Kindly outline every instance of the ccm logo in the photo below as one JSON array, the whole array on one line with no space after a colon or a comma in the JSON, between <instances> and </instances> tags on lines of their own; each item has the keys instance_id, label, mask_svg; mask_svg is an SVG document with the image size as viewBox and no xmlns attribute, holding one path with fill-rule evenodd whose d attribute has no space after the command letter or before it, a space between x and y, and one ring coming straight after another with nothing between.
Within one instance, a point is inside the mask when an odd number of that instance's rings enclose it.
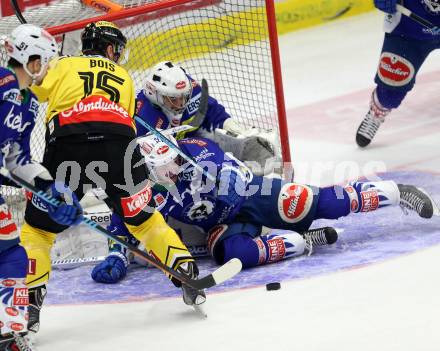
<instances>
[{"instance_id":1,"label":"ccm logo","mask_svg":"<svg viewBox=\"0 0 440 351\"><path fill-rule=\"evenodd\" d=\"M133 217L140 213L148 204L152 197L152 190L148 185L146 188L130 197L121 198L121 204L123 211L125 217Z\"/></svg>"}]
</instances>

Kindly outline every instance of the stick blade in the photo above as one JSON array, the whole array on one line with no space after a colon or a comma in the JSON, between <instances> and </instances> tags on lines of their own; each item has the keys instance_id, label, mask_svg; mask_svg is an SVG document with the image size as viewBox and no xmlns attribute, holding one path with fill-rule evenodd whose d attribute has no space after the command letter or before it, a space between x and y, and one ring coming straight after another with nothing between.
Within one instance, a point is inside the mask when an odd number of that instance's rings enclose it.
<instances>
[{"instance_id":1,"label":"stick blade","mask_svg":"<svg viewBox=\"0 0 440 351\"><path fill-rule=\"evenodd\" d=\"M222 283L238 274L242 268L242 264L240 260L236 258L234 258L229 261L210 274L198 280L191 281L192 286L198 289L206 289Z\"/></svg>"}]
</instances>

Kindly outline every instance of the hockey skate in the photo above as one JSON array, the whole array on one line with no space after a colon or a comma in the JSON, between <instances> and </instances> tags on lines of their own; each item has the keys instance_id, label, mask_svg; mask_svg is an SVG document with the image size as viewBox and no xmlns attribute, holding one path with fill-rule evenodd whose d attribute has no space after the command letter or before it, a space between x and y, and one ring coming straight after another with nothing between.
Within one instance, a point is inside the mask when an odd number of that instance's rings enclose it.
<instances>
[{"instance_id":1,"label":"hockey skate","mask_svg":"<svg viewBox=\"0 0 440 351\"><path fill-rule=\"evenodd\" d=\"M0 339L0 351L37 351L25 337L25 334L7 334L9 335L1 336Z\"/></svg>"},{"instance_id":2,"label":"hockey skate","mask_svg":"<svg viewBox=\"0 0 440 351\"><path fill-rule=\"evenodd\" d=\"M45 285L35 287L29 289L29 306L28 310L29 314L28 327L29 332L33 333L37 333L39 329L40 325L40 311L42 307L43 302L47 292Z\"/></svg>"},{"instance_id":3,"label":"hockey skate","mask_svg":"<svg viewBox=\"0 0 440 351\"><path fill-rule=\"evenodd\" d=\"M308 251L308 257L313 253L313 246L322 246L334 244L338 240L338 235L336 231L333 227L323 227L309 230L301 233L304 238L306 245L305 249Z\"/></svg>"},{"instance_id":4,"label":"hockey skate","mask_svg":"<svg viewBox=\"0 0 440 351\"><path fill-rule=\"evenodd\" d=\"M206 295L204 291L195 289L187 285L182 284L181 289L182 287L183 299L184 303L188 305L193 307L198 313L205 317L208 317L201 306L206 300ZM181 273L187 276L192 279L196 279L198 276L198 269L195 262L185 262L179 266L177 270Z\"/></svg>"},{"instance_id":5,"label":"hockey skate","mask_svg":"<svg viewBox=\"0 0 440 351\"><path fill-rule=\"evenodd\" d=\"M419 214L420 217L425 218L431 218L434 213L434 205L430 197L421 190L414 186L409 185L397 184L400 194L400 205L404 210L408 209L414 211Z\"/></svg>"},{"instance_id":6,"label":"hockey skate","mask_svg":"<svg viewBox=\"0 0 440 351\"><path fill-rule=\"evenodd\" d=\"M356 141L359 147L364 147L368 146L374 137L380 126L384 122L385 118L380 116L375 115L371 108L361 123L357 131L356 136Z\"/></svg>"}]
</instances>

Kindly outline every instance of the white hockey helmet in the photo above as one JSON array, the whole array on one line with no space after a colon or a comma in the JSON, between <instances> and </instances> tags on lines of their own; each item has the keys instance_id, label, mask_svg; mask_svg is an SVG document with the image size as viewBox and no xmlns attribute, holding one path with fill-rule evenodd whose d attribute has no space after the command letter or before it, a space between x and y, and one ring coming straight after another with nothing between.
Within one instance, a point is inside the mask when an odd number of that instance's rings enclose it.
<instances>
[{"instance_id":1,"label":"white hockey helmet","mask_svg":"<svg viewBox=\"0 0 440 351\"><path fill-rule=\"evenodd\" d=\"M32 24L23 24L18 26L11 32L10 36L6 39L5 44L6 50L9 57L14 59L23 65L23 67L27 74L33 78L40 75L51 59L58 54L58 46L53 36L43 29ZM36 55L40 56L41 64L41 68L40 72L32 74L28 69L27 66L30 57Z\"/></svg>"},{"instance_id":2,"label":"white hockey helmet","mask_svg":"<svg viewBox=\"0 0 440 351\"><path fill-rule=\"evenodd\" d=\"M422 1L427 9L432 13L436 14L440 14L440 0L422 0Z\"/></svg>"},{"instance_id":3,"label":"white hockey helmet","mask_svg":"<svg viewBox=\"0 0 440 351\"><path fill-rule=\"evenodd\" d=\"M185 109L191 97L192 91L192 83L183 68L174 64L170 61L165 61L159 63L152 68L147 77L144 93L152 103L161 107L164 112L170 120L173 126L180 124L180 120Z\"/></svg>"},{"instance_id":4,"label":"white hockey helmet","mask_svg":"<svg viewBox=\"0 0 440 351\"><path fill-rule=\"evenodd\" d=\"M145 137L140 138L136 141L140 146L141 152L145 159L146 164L149 171L151 180L161 184L174 184L182 169L181 167L182 163L177 151L155 135L148 135ZM177 140L171 135L165 135L173 144L177 146Z\"/></svg>"}]
</instances>

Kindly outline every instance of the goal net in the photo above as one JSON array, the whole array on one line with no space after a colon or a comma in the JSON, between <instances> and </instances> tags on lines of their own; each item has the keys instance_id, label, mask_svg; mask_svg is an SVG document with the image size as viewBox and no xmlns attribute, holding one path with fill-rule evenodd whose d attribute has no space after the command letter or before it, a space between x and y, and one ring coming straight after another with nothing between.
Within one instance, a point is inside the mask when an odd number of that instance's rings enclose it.
<instances>
[{"instance_id":1,"label":"goal net","mask_svg":"<svg viewBox=\"0 0 440 351\"><path fill-rule=\"evenodd\" d=\"M207 79L211 95L215 97L235 119L245 126L275 130L279 136L280 147L285 163L290 160L276 31L274 8L274 0L130 0L112 1L122 6L117 10L107 13L86 5L77 0L54 1L51 5L22 12L27 21L44 27L55 36L65 54L78 54L80 49L79 36L85 25L95 20L108 20L116 23L128 39L128 57L124 65L133 78L137 89L142 89L148 69L160 61L169 60L180 63L195 80ZM23 223L24 193L16 189L2 186L1 192L12 209L16 221ZM43 104L39 111L40 117L32 136L31 145L33 157L38 160L42 159L44 148L44 126L42 122L45 109ZM0 18L0 35L8 35L19 23L15 16ZM6 64L6 56L3 50L0 57L0 64ZM98 0L87 3L100 4Z\"/></svg>"}]
</instances>

